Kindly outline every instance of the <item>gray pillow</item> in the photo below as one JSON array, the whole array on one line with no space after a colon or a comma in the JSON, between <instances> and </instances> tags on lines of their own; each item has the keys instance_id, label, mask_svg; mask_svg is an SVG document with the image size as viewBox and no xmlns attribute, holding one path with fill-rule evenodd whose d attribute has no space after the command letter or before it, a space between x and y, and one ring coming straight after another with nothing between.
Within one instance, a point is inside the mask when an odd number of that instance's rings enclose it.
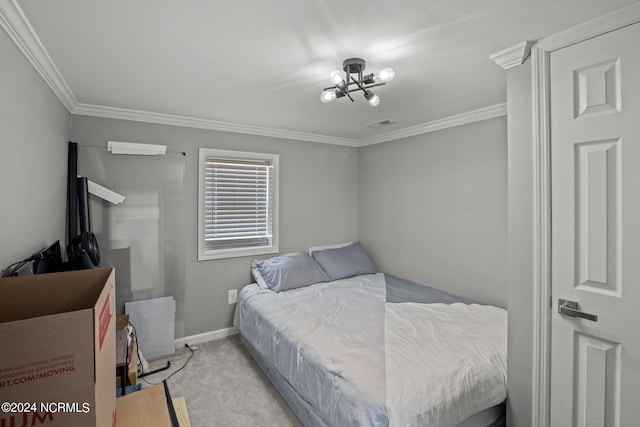
<instances>
[{"instance_id":1,"label":"gray pillow","mask_svg":"<svg viewBox=\"0 0 640 427\"><path fill-rule=\"evenodd\" d=\"M321 250L312 252L313 257L332 280L337 280L364 274L375 274L376 270L375 266L360 244L357 242L350 245L338 248Z\"/></svg>"},{"instance_id":2,"label":"gray pillow","mask_svg":"<svg viewBox=\"0 0 640 427\"><path fill-rule=\"evenodd\" d=\"M265 283L271 289L276 292L307 286L316 283L329 281L330 279L317 262L312 257L305 253L297 253L272 258L255 262L252 271L254 277L258 283Z\"/></svg>"}]
</instances>

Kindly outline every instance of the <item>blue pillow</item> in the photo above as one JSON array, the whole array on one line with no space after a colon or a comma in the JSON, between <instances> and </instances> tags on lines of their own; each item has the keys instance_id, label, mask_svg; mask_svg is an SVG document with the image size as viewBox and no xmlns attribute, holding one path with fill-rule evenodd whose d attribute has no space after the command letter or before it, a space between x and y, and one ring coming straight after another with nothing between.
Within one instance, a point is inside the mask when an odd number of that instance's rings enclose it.
<instances>
[{"instance_id":1,"label":"blue pillow","mask_svg":"<svg viewBox=\"0 0 640 427\"><path fill-rule=\"evenodd\" d=\"M357 242L350 245L338 248L321 250L312 252L313 257L332 280L337 280L364 274L374 274L377 272L375 266L360 244Z\"/></svg>"},{"instance_id":2,"label":"blue pillow","mask_svg":"<svg viewBox=\"0 0 640 427\"><path fill-rule=\"evenodd\" d=\"M307 286L316 283L329 281L330 279L317 262L312 257L305 253L297 253L272 258L255 262L252 270L255 278L258 283L264 282L271 289L276 292Z\"/></svg>"}]
</instances>

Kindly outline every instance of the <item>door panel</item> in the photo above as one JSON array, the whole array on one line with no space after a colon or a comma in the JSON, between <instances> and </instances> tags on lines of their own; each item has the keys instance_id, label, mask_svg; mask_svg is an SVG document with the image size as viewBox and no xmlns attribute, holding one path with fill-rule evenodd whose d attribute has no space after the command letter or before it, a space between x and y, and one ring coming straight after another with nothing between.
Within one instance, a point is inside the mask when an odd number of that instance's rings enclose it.
<instances>
[{"instance_id":1,"label":"door panel","mask_svg":"<svg viewBox=\"0 0 640 427\"><path fill-rule=\"evenodd\" d=\"M615 426L618 411L620 380L619 372L620 360L620 344L576 332L574 346L575 361L574 374L576 381L576 387L574 399L575 417L574 426Z\"/></svg>"},{"instance_id":2,"label":"door panel","mask_svg":"<svg viewBox=\"0 0 640 427\"><path fill-rule=\"evenodd\" d=\"M618 233L621 209L617 204L620 199L620 140L608 140L575 144L575 165L576 201L575 215L576 227L576 281L575 286L587 292L596 292L619 296L618 270L620 266L618 252L620 237Z\"/></svg>"},{"instance_id":3,"label":"door panel","mask_svg":"<svg viewBox=\"0 0 640 427\"><path fill-rule=\"evenodd\" d=\"M580 426L639 426L640 384L640 322L634 316L640 312L640 49L636 46L640 36L640 23L552 52L550 59L551 105L551 207L552 215L551 272L553 306L551 332L551 427ZM578 302L578 309L598 317L594 321L559 313L558 298Z\"/></svg>"}]
</instances>

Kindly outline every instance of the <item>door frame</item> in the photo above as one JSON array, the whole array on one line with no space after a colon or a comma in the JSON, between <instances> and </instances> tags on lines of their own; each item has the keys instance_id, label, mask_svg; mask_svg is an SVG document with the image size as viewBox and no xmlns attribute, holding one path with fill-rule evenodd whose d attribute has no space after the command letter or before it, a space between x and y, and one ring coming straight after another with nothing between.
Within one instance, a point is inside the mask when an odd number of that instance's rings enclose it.
<instances>
[{"instance_id":1,"label":"door frame","mask_svg":"<svg viewBox=\"0 0 640 427\"><path fill-rule=\"evenodd\" d=\"M532 47L531 54L532 62L533 164L533 287L533 345L532 388L532 427L550 427L551 371L551 318L553 303L551 292L551 209L550 106L550 54L554 51L603 34L640 22L640 1L617 11L605 15L542 39Z\"/></svg>"}]
</instances>

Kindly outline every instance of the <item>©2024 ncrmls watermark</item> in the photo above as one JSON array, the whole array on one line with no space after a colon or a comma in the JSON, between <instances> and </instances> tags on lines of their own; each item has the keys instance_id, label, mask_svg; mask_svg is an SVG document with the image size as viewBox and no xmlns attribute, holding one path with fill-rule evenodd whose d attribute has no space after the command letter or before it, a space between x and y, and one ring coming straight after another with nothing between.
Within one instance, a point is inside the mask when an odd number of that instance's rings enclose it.
<instances>
[{"instance_id":1,"label":"\u00a92024 ncrmls watermark","mask_svg":"<svg viewBox=\"0 0 640 427\"><path fill-rule=\"evenodd\" d=\"M17 427L36 426L55 420L57 414L63 413L84 414L91 412L91 405L87 402L11 402L5 401L0 404L0 427Z\"/></svg>"},{"instance_id":2,"label":"\u00a92024 ncrmls watermark","mask_svg":"<svg viewBox=\"0 0 640 427\"><path fill-rule=\"evenodd\" d=\"M16 414L33 412L50 413L89 413L91 409L89 402L11 402L5 401L0 404L0 413L6 413Z\"/></svg>"}]
</instances>

